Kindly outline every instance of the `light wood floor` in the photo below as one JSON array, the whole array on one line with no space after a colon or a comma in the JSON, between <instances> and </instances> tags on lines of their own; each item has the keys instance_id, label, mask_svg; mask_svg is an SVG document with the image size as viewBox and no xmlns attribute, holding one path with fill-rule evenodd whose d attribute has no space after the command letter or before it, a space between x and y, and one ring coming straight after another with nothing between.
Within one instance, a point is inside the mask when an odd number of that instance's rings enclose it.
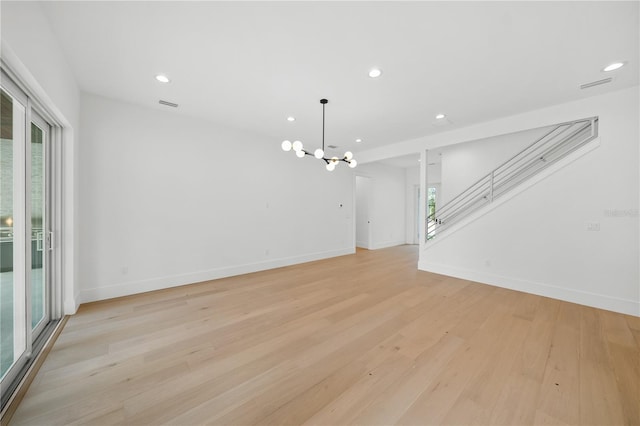
<instances>
[{"instance_id":1,"label":"light wood floor","mask_svg":"<svg viewBox=\"0 0 640 426\"><path fill-rule=\"evenodd\" d=\"M11 424L178 425L213 424L313 424L318 425L373 424L640 424L640 318L632 317L416 270L417 247L404 246L376 251L360 251L355 255L86 305L71 317L14 417Z\"/></svg>"}]
</instances>

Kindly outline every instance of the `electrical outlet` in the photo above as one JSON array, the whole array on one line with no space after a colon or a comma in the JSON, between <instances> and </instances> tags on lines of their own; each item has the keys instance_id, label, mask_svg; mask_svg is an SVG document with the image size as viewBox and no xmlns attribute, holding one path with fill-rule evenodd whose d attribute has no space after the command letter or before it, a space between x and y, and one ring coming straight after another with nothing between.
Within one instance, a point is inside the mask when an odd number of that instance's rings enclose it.
<instances>
[{"instance_id":1,"label":"electrical outlet","mask_svg":"<svg viewBox=\"0 0 640 426\"><path fill-rule=\"evenodd\" d=\"M586 222L585 225L586 230L589 231L600 231L600 223L598 222Z\"/></svg>"}]
</instances>

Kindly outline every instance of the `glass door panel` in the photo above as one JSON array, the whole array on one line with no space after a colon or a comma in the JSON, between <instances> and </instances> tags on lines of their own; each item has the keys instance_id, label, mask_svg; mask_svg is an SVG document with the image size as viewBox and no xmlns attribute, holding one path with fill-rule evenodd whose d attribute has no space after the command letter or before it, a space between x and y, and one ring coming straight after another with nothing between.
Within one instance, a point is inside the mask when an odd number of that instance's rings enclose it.
<instances>
[{"instance_id":1,"label":"glass door panel","mask_svg":"<svg viewBox=\"0 0 640 426\"><path fill-rule=\"evenodd\" d=\"M47 290L45 268L46 264L45 259L46 254L44 241L45 229L45 141L48 134L48 126L31 113L34 121L31 125L31 143L30 147L31 169L30 195L31 199L31 229L30 233L31 255L31 269L30 273L31 291L31 326L34 331L33 339L37 333L48 319L47 299ZM37 119L38 124L34 123Z\"/></svg>"},{"instance_id":2,"label":"glass door panel","mask_svg":"<svg viewBox=\"0 0 640 426\"><path fill-rule=\"evenodd\" d=\"M2 88L0 95L0 180L0 354L0 376L3 380L16 364L23 358L27 347L26 312L26 295L24 263L24 169L25 107Z\"/></svg>"}]
</instances>

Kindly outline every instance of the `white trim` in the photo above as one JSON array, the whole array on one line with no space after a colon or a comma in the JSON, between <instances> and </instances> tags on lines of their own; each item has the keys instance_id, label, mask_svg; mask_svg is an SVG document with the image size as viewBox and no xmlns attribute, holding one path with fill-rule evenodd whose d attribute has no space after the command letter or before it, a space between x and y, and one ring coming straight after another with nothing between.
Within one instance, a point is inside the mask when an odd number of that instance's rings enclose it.
<instances>
[{"instance_id":1,"label":"white trim","mask_svg":"<svg viewBox=\"0 0 640 426\"><path fill-rule=\"evenodd\" d=\"M420 187L419 208L419 238L420 254L424 250L426 243L426 196L428 189L428 175L427 171L428 159L428 149L420 149L420 178L419 183Z\"/></svg>"},{"instance_id":2,"label":"white trim","mask_svg":"<svg viewBox=\"0 0 640 426\"><path fill-rule=\"evenodd\" d=\"M446 265L431 263L423 260L418 263L418 270L444 275L499 287L561 300L607 310L640 317L640 302L632 300L613 297L607 295L581 291L560 287L551 284L524 280L517 278L479 272Z\"/></svg>"},{"instance_id":3,"label":"white trim","mask_svg":"<svg viewBox=\"0 0 640 426\"><path fill-rule=\"evenodd\" d=\"M218 268L209 270L141 280L82 290L81 295L81 303L103 300L158 290L206 281L267 270L303 263L335 257L354 254L355 248L343 249L285 258L249 264Z\"/></svg>"},{"instance_id":4,"label":"white trim","mask_svg":"<svg viewBox=\"0 0 640 426\"><path fill-rule=\"evenodd\" d=\"M367 242L360 241L356 241L356 246L357 248L361 248L369 250L371 248L365 243Z\"/></svg>"},{"instance_id":5,"label":"white trim","mask_svg":"<svg viewBox=\"0 0 640 426\"><path fill-rule=\"evenodd\" d=\"M402 240L388 241L381 242L372 244L370 248L370 250L375 250L392 247L398 246L407 244L406 243L406 242L403 238Z\"/></svg>"},{"instance_id":6,"label":"white trim","mask_svg":"<svg viewBox=\"0 0 640 426\"><path fill-rule=\"evenodd\" d=\"M61 273L62 297L65 315L75 314L79 306L79 294L76 284L76 262L77 258L76 247L77 234L76 229L76 211L74 199L76 192L75 169L77 165L76 152L74 148L75 140L75 131L70 127L65 127L62 132L61 157L60 188L62 196L60 202L59 211L61 219L59 224L60 228L55 234L56 241L55 245L59 252L60 263L62 267Z\"/></svg>"},{"instance_id":7,"label":"white trim","mask_svg":"<svg viewBox=\"0 0 640 426\"><path fill-rule=\"evenodd\" d=\"M65 310L70 314L75 313L77 308L72 310L67 310L63 303L63 297L65 290L63 287L63 259L60 241L60 237L64 219L62 207L64 205L62 200L63 196L62 177L63 173L62 160L63 131L62 127L56 126L50 128L49 151L50 156L48 177L49 185L49 198L48 202L49 210L49 222L47 231L51 231L53 235L51 243L53 249L48 256L49 264L48 272L50 275L51 302L50 306L52 319L61 319Z\"/></svg>"},{"instance_id":8,"label":"white trim","mask_svg":"<svg viewBox=\"0 0 640 426\"><path fill-rule=\"evenodd\" d=\"M24 157L22 160L24 164L23 176L24 182L22 189L24 198L24 212L22 212L25 220L23 232L24 242L24 272L24 277L25 289L24 296L29 308L25 310L26 316L26 325L28 329L27 348L27 354L31 358L34 331L31 327L32 317L32 297L31 290L32 286L31 275L32 266L31 245L31 226L32 214L31 205L32 189L31 185L32 167L31 155L32 141L31 124L33 119L32 112L33 105L31 99L27 97L25 132L24 145L22 149L24 153Z\"/></svg>"},{"instance_id":9,"label":"white trim","mask_svg":"<svg viewBox=\"0 0 640 426\"><path fill-rule=\"evenodd\" d=\"M420 215L419 211L420 207L420 184L413 184L412 191L412 200L411 207L412 205L411 222L412 235L406 244L419 245L421 237L420 230Z\"/></svg>"}]
</instances>

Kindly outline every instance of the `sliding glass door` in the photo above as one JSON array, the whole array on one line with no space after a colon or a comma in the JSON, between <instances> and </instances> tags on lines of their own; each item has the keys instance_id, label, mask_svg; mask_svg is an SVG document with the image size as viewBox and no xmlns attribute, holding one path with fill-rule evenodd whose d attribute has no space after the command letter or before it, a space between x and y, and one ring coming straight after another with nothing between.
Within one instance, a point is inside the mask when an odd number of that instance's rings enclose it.
<instances>
[{"instance_id":1,"label":"sliding glass door","mask_svg":"<svg viewBox=\"0 0 640 426\"><path fill-rule=\"evenodd\" d=\"M30 249L31 253L30 270L30 292L32 336L36 339L49 320L49 289L46 271L48 265L45 246L46 224L46 178L46 149L48 145L49 126L41 117L32 111L31 117L30 166L30 196L31 200L30 209Z\"/></svg>"},{"instance_id":2,"label":"sliding glass door","mask_svg":"<svg viewBox=\"0 0 640 426\"><path fill-rule=\"evenodd\" d=\"M16 379L32 355L32 347L51 319L51 293L48 269L50 256L47 243L49 234L48 203L49 141L51 128L32 106L28 97L3 74L0 95L0 145L0 355L0 388L4 393Z\"/></svg>"}]
</instances>

